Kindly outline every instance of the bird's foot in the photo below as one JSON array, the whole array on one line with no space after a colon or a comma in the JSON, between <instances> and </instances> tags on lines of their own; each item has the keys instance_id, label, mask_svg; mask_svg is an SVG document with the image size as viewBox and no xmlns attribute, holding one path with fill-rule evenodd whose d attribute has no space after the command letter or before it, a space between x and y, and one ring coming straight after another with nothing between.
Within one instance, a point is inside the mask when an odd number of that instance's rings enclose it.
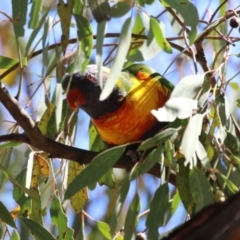
<instances>
[{"instance_id":1,"label":"bird's foot","mask_svg":"<svg viewBox=\"0 0 240 240\"><path fill-rule=\"evenodd\" d=\"M138 162L141 158L141 154L142 156L141 152L138 151L128 150L126 154L126 155L130 157L133 163L134 163Z\"/></svg>"}]
</instances>

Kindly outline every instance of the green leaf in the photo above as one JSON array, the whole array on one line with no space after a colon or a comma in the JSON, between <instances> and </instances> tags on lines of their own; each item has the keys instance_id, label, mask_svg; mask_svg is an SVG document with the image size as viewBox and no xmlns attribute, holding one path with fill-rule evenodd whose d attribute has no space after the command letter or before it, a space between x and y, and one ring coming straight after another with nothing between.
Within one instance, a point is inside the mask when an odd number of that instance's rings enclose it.
<instances>
[{"instance_id":1,"label":"green leaf","mask_svg":"<svg viewBox=\"0 0 240 240\"><path fill-rule=\"evenodd\" d=\"M99 23L103 21L107 21L110 20L111 12L110 6L108 0L97 0L99 1L93 0L88 0L88 3L94 17L97 22Z\"/></svg>"},{"instance_id":2,"label":"green leaf","mask_svg":"<svg viewBox=\"0 0 240 240\"><path fill-rule=\"evenodd\" d=\"M64 54L65 52L69 42L69 32L71 21L72 14L74 5L74 0L68 0L66 4L63 0L59 0L58 2L57 9L59 17L60 17L61 23L62 34L61 39L61 43Z\"/></svg>"},{"instance_id":3,"label":"green leaf","mask_svg":"<svg viewBox=\"0 0 240 240\"><path fill-rule=\"evenodd\" d=\"M73 116L71 121L69 125L68 121L69 119L72 114L72 110L69 107L66 99L64 99L63 102L62 113L62 117L60 127L61 125L60 130L62 130L66 131L67 128L68 133L66 133L70 136L75 136L76 125L78 120L77 112L74 116ZM53 128L55 123L55 119L50 119L50 121L48 125L48 130L47 132L53 137L51 138L56 138L56 133ZM50 123L53 122L52 124ZM53 134L50 134L51 133Z\"/></svg>"},{"instance_id":4,"label":"green leaf","mask_svg":"<svg viewBox=\"0 0 240 240\"><path fill-rule=\"evenodd\" d=\"M160 158L163 153L164 149L162 148L154 148L146 157L146 158L135 167L132 170L130 174L130 179L132 180L136 178L142 174L143 174L149 171L156 163L160 161Z\"/></svg>"},{"instance_id":5,"label":"green leaf","mask_svg":"<svg viewBox=\"0 0 240 240\"><path fill-rule=\"evenodd\" d=\"M106 239L111 240L112 238L110 231L110 228L108 224L104 222L99 221L95 222L97 223L97 227L100 232L102 233L105 238Z\"/></svg>"},{"instance_id":6,"label":"green leaf","mask_svg":"<svg viewBox=\"0 0 240 240\"><path fill-rule=\"evenodd\" d=\"M11 58L3 56L0 56L0 69L8 69L15 65L16 64L20 62L16 59Z\"/></svg>"},{"instance_id":7,"label":"green leaf","mask_svg":"<svg viewBox=\"0 0 240 240\"><path fill-rule=\"evenodd\" d=\"M16 229L17 228L13 219L10 213L2 202L0 200L0 217L1 221L5 222L7 224L12 227Z\"/></svg>"},{"instance_id":8,"label":"green leaf","mask_svg":"<svg viewBox=\"0 0 240 240\"><path fill-rule=\"evenodd\" d=\"M39 33L41 28L45 22L47 18L47 16L49 12L50 8L49 8L42 17L39 23L38 24L37 28L33 29L35 30L33 31L28 39L28 40L27 44L25 48L25 52L24 56L27 57L28 57L30 49L31 46L34 40L36 40L37 33L38 35Z\"/></svg>"},{"instance_id":9,"label":"green leaf","mask_svg":"<svg viewBox=\"0 0 240 240\"><path fill-rule=\"evenodd\" d=\"M211 166L210 161L207 154L206 150L200 141L198 141L196 148L196 153L203 167L207 170L210 170L208 169L212 168L212 164Z\"/></svg>"},{"instance_id":10,"label":"green leaf","mask_svg":"<svg viewBox=\"0 0 240 240\"><path fill-rule=\"evenodd\" d=\"M190 216L194 213L194 203L193 201L190 187L189 174L190 171L188 166L184 166L184 160L182 157L180 160L179 158L177 162L179 168L176 174L176 183L178 191L184 206Z\"/></svg>"},{"instance_id":11,"label":"green leaf","mask_svg":"<svg viewBox=\"0 0 240 240\"><path fill-rule=\"evenodd\" d=\"M240 109L240 99L236 100L237 103L237 105Z\"/></svg>"},{"instance_id":12,"label":"green leaf","mask_svg":"<svg viewBox=\"0 0 240 240\"><path fill-rule=\"evenodd\" d=\"M138 151L144 151L151 148L157 146L155 145L159 145L163 143L169 139L173 137L176 137L179 129L169 128L157 134L153 137L141 143L142 144L138 147Z\"/></svg>"},{"instance_id":13,"label":"green leaf","mask_svg":"<svg viewBox=\"0 0 240 240\"><path fill-rule=\"evenodd\" d=\"M191 30L189 35L190 43L191 44L193 43L196 37L197 33L197 27L199 19L198 11L194 4L191 2L187 0L162 0L163 5L168 7L169 6L176 10L176 12L180 13L183 18L184 22L185 25L191 27Z\"/></svg>"},{"instance_id":14,"label":"green leaf","mask_svg":"<svg viewBox=\"0 0 240 240\"><path fill-rule=\"evenodd\" d=\"M101 88L103 87L102 74L102 54L103 49L104 37L106 29L107 22L106 21L102 21L102 22L98 24L97 28L96 45L96 61L98 68L98 73L97 71L100 86Z\"/></svg>"},{"instance_id":15,"label":"green leaf","mask_svg":"<svg viewBox=\"0 0 240 240\"><path fill-rule=\"evenodd\" d=\"M170 97L172 100L172 98L183 97L193 99L197 94L201 88L203 84L205 76L205 74L200 74L202 75L190 75L183 78L175 87Z\"/></svg>"},{"instance_id":16,"label":"green leaf","mask_svg":"<svg viewBox=\"0 0 240 240\"><path fill-rule=\"evenodd\" d=\"M239 84L236 82L230 82L229 85L232 89L237 91L238 89L239 91Z\"/></svg>"},{"instance_id":17,"label":"green leaf","mask_svg":"<svg viewBox=\"0 0 240 240\"><path fill-rule=\"evenodd\" d=\"M65 195L65 199L68 199L83 188L99 180L108 170L114 166L114 165L118 160L124 151L126 147L126 145L122 145L120 146L114 147L101 153L96 156L80 174L70 183L66 191Z\"/></svg>"},{"instance_id":18,"label":"green leaf","mask_svg":"<svg viewBox=\"0 0 240 240\"><path fill-rule=\"evenodd\" d=\"M137 2L141 7L142 5L142 7L146 4L150 5L153 4L154 0L137 0Z\"/></svg>"},{"instance_id":19,"label":"green leaf","mask_svg":"<svg viewBox=\"0 0 240 240\"><path fill-rule=\"evenodd\" d=\"M240 154L240 146L238 138L229 132L227 132L226 138L224 140L224 144L227 148L231 150L232 154L239 156Z\"/></svg>"},{"instance_id":20,"label":"green leaf","mask_svg":"<svg viewBox=\"0 0 240 240\"><path fill-rule=\"evenodd\" d=\"M37 187L34 191L36 192L38 196L33 197L31 203L32 203L31 206L32 210L30 216L29 214L29 218L35 222L36 222L43 226L43 220L41 203L41 199L40 194L38 189Z\"/></svg>"},{"instance_id":21,"label":"green leaf","mask_svg":"<svg viewBox=\"0 0 240 240\"><path fill-rule=\"evenodd\" d=\"M238 187L229 179L225 176L219 172L218 175L223 179L226 184L226 185L231 192L233 194L237 194L239 191Z\"/></svg>"},{"instance_id":22,"label":"green leaf","mask_svg":"<svg viewBox=\"0 0 240 240\"><path fill-rule=\"evenodd\" d=\"M169 201L169 192L168 183L165 183L159 187L156 191L152 200L150 204L150 211L148 214L146 221L146 225L148 229L148 239L159 239L158 228L164 224L164 220L166 215L166 212L169 211L170 204Z\"/></svg>"},{"instance_id":23,"label":"green leaf","mask_svg":"<svg viewBox=\"0 0 240 240\"><path fill-rule=\"evenodd\" d=\"M55 193L53 199L51 206L50 211L52 222L57 226L58 232L58 239L61 240L72 240L73 238L73 233L74 233L73 229L69 228L67 224L68 223L68 219L64 211L63 210L62 206L58 197L57 197ZM49 238L44 238L47 239Z\"/></svg>"},{"instance_id":24,"label":"green leaf","mask_svg":"<svg viewBox=\"0 0 240 240\"><path fill-rule=\"evenodd\" d=\"M39 17L41 12L42 4L42 0L32 0L32 6L31 10L30 15L28 26L30 28L35 29L37 26L39 22Z\"/></svg>"},{"instance_id":25,"label":"green leaf","mask_svg":"<svg viewBox=\"0 0 240 240\"><path fill-rule=\"evenodd\" d=\"M31 198L26 196L25 191L23 191L22 186L25 186L26 184L26 169L24 169L17 175L16 180L16 181L21 187L21 188L15 185L14 184L13 192L13 196L14 200L18 203L20 207L20 211L19 216L24 216L26 217L30 215L32 210L32 202ZM36 196L36 193L35 191L31 190L35 195L32 197Z\"/></svg>"},{"instance_id":26,"label":"green leaf","mask_svg":"<svg viewBox=\"0 0 240 240\"><path fill-rule=\"evenodd\" d=\"M213 195L210 184L206 177L201 170L197 169L195 169L190 171L189 183L191 190L191 192L195 206L195 213L199 212L202 208L209 205L213 203Z\"/></svg>"},{"instance_id":27,"label":"green leaf","mask_svg":"<svg viewBox=\"0 0 240 240\"><path fill-rule=\"evenodd\" d=\"M171 168L171 169L175 170L176 165L176 161L174 156L175 154L175 147L171 140L169 139L167 140L166 141L164 145L164 165Z\"/></svg>"},{"instance_id":28,"label":"green leaf","mask_svg":"<svg viewBox=\"0 0 240 240\"><path fill-rule=\"evenodd\" d=\"M216 100L217 107L218 111L222 126L224 126L224 127L228 125L228 120L230 116L229 106L226 95L224 94L219 94L217 99Z\"/></svg>"},{"instance_id":29,"label":"green leaf","mask_svg":"<svg viewBox=\"0 0 240 240\"><path fill-rule=\"evenodd\" d=\"M88 191L87 186L79 191L70 198L71 206L74 210L76 215L77 214L81 214L84 206L85 206L89 198L88 193ZM80 165L79 163L72 161L70 161L68 165L68 172L67 181L67 185L69 185L75 177L81 173L85 167L85 165Z\"/></svg>"},{"instance_id":30,"label":"green leaf","mask_svg":"<svg viewBox=\"0 0 240 240\"><path fill-rule=\"evenodd\" d=\"M0 160L2 168L7 169L9 168L10 162L12 158L12 155L14 148L10 147L8 148L1 149L0 154L0 159L2 160ZM0 190L4 182L6 175L5 177L4 171L0 171ZM1 144L0 149L2 146Z\"/></svg>"},{"instance_id":31,"label":"green leaf","mask_svg":"<svg viewBox=\"0 0 240 240\"><path fill-rule=\"evenodd\" d=\"M20 145L24 143L21 142L7 142L3 144L0 144L0 148L4 148L15 147Z\"/></svg>"},{"instance_id":32,"label":"green leaf","mask_svg":"<svg viewBox=\"0 0 240 240\"><path fill-rule=\"evenodd\" d=\"M193 168L197 163L195 158L195 153L198 145L199 137L201 133L202 128L202 124L204 116L204 114L197 114L190 118L190 119L183 136L181 143L181 150L183 153L185 157L185 165L186 167L189 163L190 164L190 168Z\"/></svg>"},{"instance_id":33,"label":"green leaf","mask_svg":"<svg viewBox=\"0 0 240 240\"><path fill-rule=\"evenodd\" d=\"M46 135L47 131L48 124L51 117L54 112L54 108L52 104L49 102L47 102L47 107L38 124L38 127L42 133L42 134Z\"/></svg>"},{"instance_id":34,"label":"green leaf","mask_svg":"<svg viewBox=\"0 0 240 240\"><path fill-rule=\"evenodd\" d=\"M159 23L155 18L151 17L150 20L150 25L151 31L152 31L155 38L160 48L164 50L164 51L168 53L172 53L171 45L169 44L164 35L164 29L165 27L163 23L161 22Z\"/></svg>"},{"instance_id":35,"label":"green leaf","mask_svg":"<svg viewBox=\"0 0 240 240\"><path fill-rule=\"evenodd\" d=\"M161 122L172 122L176 120L176 118L183 119L190 117L192 115L193 111L197 109L197 100L195 100L183 97L178 97L176 98L171 98L167 101L165 105L157 110L154 109L150 112Z\"/></svg>"},{"instance_id":36,"label":"green leaf","mask_svg":"<svg viewBox=\"0 0 240 240\"><path fill-rule=\"evenodd\" d=\"M35 236L40 239L55 240L57 239L55 237L42 226L38 223L33 221L30 219L23 217L19 217L20 222L32 232L34 236Z\"/></svg>"},{"instance_id":37,"label":"green leaf","mask_svg":"<svg viewBox=\"0 0 240 240\"><path fill-rule=\"evenodd\" d=\"M138 12L137 14L134 25L132 31L133 34L143 34L144 32L144 27L142 19L140 14ZM142 46L143 42L141 43L134 43L136 44L132 43L131 46L131 47L128 53L128 58L133 55L138 53L136 52L138 52L140 47ZM126 65L130 65L132 64L129 60L126 64ZM137 38L132 38L132 40L137 40ZM134 61L134 62L138 60L137 59L135 60Z\"/></svg>"},{"instance_id":38,"label":"green leaf","mask_svg":"<svg viewBox=\"0 0 240 240\"><path fill-rule=\"evenodd\" d=\"M117 185L116 184L113 173L113 169L112 168L110 169L101 177L99 181L99 185L105 185L109 187L109 188L113 188Z\"/></svg>"},{"instance_id":39,"label":"green leaf","mask_svg":"<svg viewBox=\"0 0 240 240\"><path fill-rule=\"evenodd\" d=\"M118 46L117 53L116 53L112 68L107 81L101 93L100 98L101 101L105 100L110 94L112 91L115 85L117 78L121 72L124 65L127 54L130 46L131 40L131 18L128 18L125 22L122 28L120 36L120 42Z\"/></svg>"},{"instance_id":40,"label":"green leaf","mask_svg":"<svg viewBox=\"0 0 240 240\"><path fill-rule=\"evenodd\" d=\"M133 2L135 1L131 0L121 0L114 4L111 8L111 16L114 18L119 18L128 13L131 9L134 3Z\"/></svg>"},{"instance_id":41,"label":"green leaf","mask_svg":"<svg viewBox=\"0 0 240 240\"><path fill-rule=\"evenodd\" d=\"M53 103L55 107L54 109L55 117L55 128L58 133L59 131L59 130L61 122L63 116L62 115L63 108L62 93L62 88L61 83L57 82L56 87L54 93L53 99Z\"/></svg>"},{"instance_id":42,"label":"green leaf","mask_svg":"<svg viewBox=\"0 0 240 240\"><path fill-rule=\"evenodd\" d=\"M28 4L28 0L15 0L13 1L12 2L12 12L13 22L12 20L15 35L17 36L15 37L23 37L24 35L24 27L26 20L27 10Z\"/></svg>"},{"instance_id":43,"label":"green leaf","mask_svg":"<svg viewBox=\"0 0 240 240\"><path fill-rule=\"evenodd\" d=\"M143 41L142 45L138 49L138 50L128 56L127 60L130 62L142 61L146 61L153 58L154 57L161 51L153 33L151 30L150 25L150 19L149 15L144 12L141 12L142 20L142 21L144 24L144 28L147 36L148 36L147 40Z\"/></svg>"},{"instance_id":44,"label":"green leaf","mask_svg":"<svg viewBox=\"0 0 240 240\"><path fill-rule=\"evenodd\" d=\"M88 20L82 16L80 15L74 15L77 25L78 29L77 34L78 32L78 36L80 48L81 49L80 54L82 59L80 60L82 61L80 65L78 67L83 73L89 61L90 56L93 46L93 39L91 25L90 25Z\"/></svg>"},{"instance_id":45,"label":"green leaf","mask_svg":"<svg viewBox=\"0 0 240 240\"><path fill-rule=\"evenodd\" d=\"M138 216L141 207L140 204L140 200L138 194L135 194L135 195L131 203L130 204L126 217L124 228L125 236L124 234L124 239L127 240L131 240L134 233L135 233L135 229L137 224Z\"/></svg>"},{"instance_id":46,"label":"green leaf","mask_svg":"<svg viewBox=\"0 0 240 240\"><path fill-rule=\"evenodd\" d=\"M173 198L171 202L170 210L167 215L164 225L166 225L174 214L178 208L180 203L181 203L181 199L178 191L175 192L177 193L175 193Z\"/></svg>"},{"instance_id":47,"label":"green leaf","mask_svg":"<svg viewBox=\"0 0 240 240\"><path fill-rule=\"evenodd\" d=\"M126 176L124 180L121 182L121 186L118 197L116 206L116 214L118 217L120 213L126 198L130 187L130 182L131 182L129 178L129 176Z\"/></svg>"},{"instance_id":48,"label":"green leaf","mask_svg":"<svg viewBox=\"0 0 240 240\"><path fill-rule=\"evenodd\" d=\"M20 240L20 237L18 231L14 229L12 232L11 237L10 239L13 240Z\"/></svg>"},{"instance_id":49,"label":"green leaf","mask_svg":"<svg viewBox=\"0 0 240 240\"><path fill-rule=\"evenodd\" d=\"M98 133L95 126L91 123L90 122L90 126L88 131L89 133L90 147L88 148L92 151L100 152L104 150L105 148L106 150L106 146L105 144Z\"/></svg>"},{"instance_id":50,"label":"green leaf","mask_svg":"<svg viewBox=\"0 0 240 240\"><path fill-rule=\"evenodd\" d=\"M82 15L83 9L84 11L84 7L85 1L83 4L83 1L75 1L74 4L74 13L77 14Z\"/></svg>"}]
</instances>

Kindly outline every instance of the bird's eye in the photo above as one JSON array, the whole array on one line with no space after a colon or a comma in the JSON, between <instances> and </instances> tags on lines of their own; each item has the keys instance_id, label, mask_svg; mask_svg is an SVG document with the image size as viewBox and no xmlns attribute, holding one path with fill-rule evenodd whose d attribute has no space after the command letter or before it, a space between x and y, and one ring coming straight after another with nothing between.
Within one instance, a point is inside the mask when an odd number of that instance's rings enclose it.
<instances>
[{"instance_id":1,"label":"bird's eye","mask_svg":"<svg viewBox=\"0 0 240 240\"><path fill-rule=\"evenodd\" d=\"M90 74L87 76L87 79L91 82L95 81L94 80L94 75Z\"/></svg>"}]
</instances>

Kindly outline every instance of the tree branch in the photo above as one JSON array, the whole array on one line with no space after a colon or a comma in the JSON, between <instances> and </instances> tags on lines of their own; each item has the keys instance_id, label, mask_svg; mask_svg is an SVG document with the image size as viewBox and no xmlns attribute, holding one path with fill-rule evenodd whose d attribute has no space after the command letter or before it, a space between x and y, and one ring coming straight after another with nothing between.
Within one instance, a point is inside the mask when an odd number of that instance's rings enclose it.
<instances>
[{"instance_id":1,"label":"tree branch","mask_svg":"<svg viewBox=\"0 0 240 240\"><path fill-rule=\"evenodd\" d=\"M0 101L9 112L16 121L23 129L25 132L25 134L12 134L4 135L0 136L0 142L7 141L17 141L26 143L31 145L36 148L45 152L49 153L51 158L63 158L71 160L77 162L81 164L86 164L90 163L93 158L99 153L69 146L53 140L43 135L39 129L31 118L27 113L19 104L17 100L11 96L0 81ZM126 155L122 155L118 162L113 167L129 170L133 167L135 163L133 163L130 157ZM156 177L160 177L160 167L157 163L148 173ZM169 182L175 185L176 183L174 174L170 174Z\"/></svg>"},{"instance_id":2,"label":"tree branch","mask_svg":"<svg viewBox=\"0 0 240 240\"><path fill-rule=\"evenodd\" d=\"M224 202L219 202L206 207L198 213L191 219L180 227L175 230L166 237L161 239L166 240L192 240L211 239L226 240L235 239L239 239L240 211L240 193L238 193Z\"/></svg>"}]
</instances>

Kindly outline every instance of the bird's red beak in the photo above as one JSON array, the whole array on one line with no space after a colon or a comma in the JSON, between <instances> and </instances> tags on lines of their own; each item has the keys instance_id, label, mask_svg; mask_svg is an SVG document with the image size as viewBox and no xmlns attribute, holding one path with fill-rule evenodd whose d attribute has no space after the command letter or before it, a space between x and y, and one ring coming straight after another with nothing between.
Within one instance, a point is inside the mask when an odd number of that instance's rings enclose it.
<instances>
[{"instance_id":1,"label":"bird's red beak","mask_svg":"<svg viewBox=\"0 0 240 240\"><path fill-rule=\"evenodd\" d=\"M67 100L69 105L73 111L76 111L78 108L79 107L85 104L85 98L81 91L79 89L75 88L73 89L69 89L69 91L67 93Z\"/></svg>"}]
</instances>

